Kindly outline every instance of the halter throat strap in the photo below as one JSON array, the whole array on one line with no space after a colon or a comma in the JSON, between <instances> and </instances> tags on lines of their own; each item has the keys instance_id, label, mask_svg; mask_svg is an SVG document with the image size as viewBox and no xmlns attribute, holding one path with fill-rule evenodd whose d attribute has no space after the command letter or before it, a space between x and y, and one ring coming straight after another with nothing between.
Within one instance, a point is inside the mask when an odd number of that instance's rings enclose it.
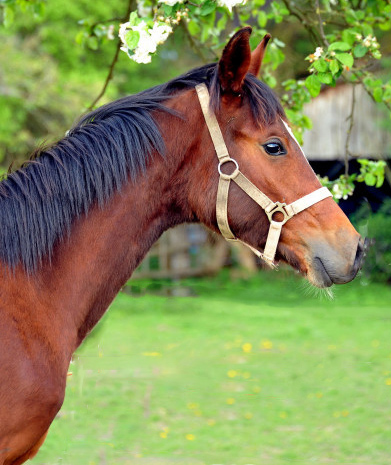
<instances>
[{"instance_id":1,"label":"halter throat strap","mask_svg":"<svg viewBox=\"0 0 391 465\"><path fill-rule=\"evenodd\" d=\"M200 84L195 87L201 107L219 162L218 166L219 178L216 203L217 224L223 237L228 241L240 242L250 248L257 256L261 258L271 267L275 267L274 261L282 227L290 218L318 202L332 195L326 187L320 188L288 205L281 202L274 202L241 173L237 161L230 156L216 117L210 107L210 98L208 90L205 84ZM236 237L229 226L228 215L228 195L231 181L233 181L265 211L270 223L267 239L263 253ZM225 174L222 170L223 164L231 164L233 169L230 174ZM282 220L277 221L275 217L276 212L283 215Z\"/></svg>"}]
</instances>

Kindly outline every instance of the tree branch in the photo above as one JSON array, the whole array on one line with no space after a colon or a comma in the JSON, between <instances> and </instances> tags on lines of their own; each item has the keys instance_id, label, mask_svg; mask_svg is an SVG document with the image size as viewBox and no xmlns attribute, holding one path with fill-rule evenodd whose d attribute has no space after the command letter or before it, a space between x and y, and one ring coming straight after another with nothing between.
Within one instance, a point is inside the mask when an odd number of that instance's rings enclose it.
<instances>
[{"instance_id":1,"label":"tree branch","mask_svg":"<svg viewBox=\"0 0 391 465\"><path fill-rule=\"evenodd\" d=\"M348 176L349 172L349 156L351 156L352 155L349 148L351 135L354 124L354 115L356 100L355 89L355 85L352 85L352 97L350 113L347 118L347 121L349 121L349 125L346 136L345 145L345 154L344 158L345 170L345 176Z\"/></svg>"},{"instance_id":2,"label":"tree branch","mask_svg":"<svg viewBox=\"0 0 391 465\"><path fill-rule=\"evenodd\" d=\"M180 21L180 25L184 31L186 36L193 51L200 57L201 61L205 64L209 62L209 61L205 56L200 45L196 43L196 42L192 36L185 21ZM214 54L216 59L217 58L218 58L216 54Z\"/></svg>"},{"instance_id":3,"label":"tree branch","mask_svg":"<svg viewBox=\"0 0 391 465\"><path fill-rule=\"evenodd\" d=\"M308 23L308 19L306 15L298 9L297 4L295 9L289 1L290 0L283 0L283 2L288 10L291 14L293 16L295 16L308 32L312 40L315 44L318 44L318 38L314 31L314 28Z\"/></svg>"},{"instance_id":4,"label":"tree branch","mask_svg":"<svg viewBox=\"0 0 391 465\"><path fill-rule=\"evenodd\" d=\"M319 26L319 30L320 36L323 42L323 45L327 47L330 45L325 35L323 26L323 22L320 11L320 7L319 0L315 0L316 8L316 13L318 18Z\"/></svg>"},{"instance_id":5,"label":"tree branch","mask_svg":"<svg viewBox=\"0 0 391 465\"><path fill-rule=\"evenodd\" d=\"M98 102L104 95L111 80L113 78L114 70L118 60L121 47L121 43L120 39L117 39L117 44L115 53L112 62L111 62L107 76L101 91L91 104L88 107L87 111L92 111ZM129 0L126 13L124 17L121 21L127 21L130 15L131 11L135 8L136 4L136 0Z\"/></svg>"}]
</instances>

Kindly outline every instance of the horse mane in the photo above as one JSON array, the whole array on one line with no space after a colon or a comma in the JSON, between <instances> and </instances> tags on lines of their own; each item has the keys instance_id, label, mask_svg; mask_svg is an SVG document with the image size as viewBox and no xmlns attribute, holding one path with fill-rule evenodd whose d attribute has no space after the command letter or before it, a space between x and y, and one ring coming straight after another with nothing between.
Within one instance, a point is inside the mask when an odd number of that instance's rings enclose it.
<instances>
[{"instance_id":1,"label":"horse mane","mask_svg":"<svg viewBox=\"0 0 391 465\"><path fill-rule=\"evenodd\" d=\"M50 260L55 244L69 234L73 220L88 212L94 204L103 206L113 193L120 190L127 181L135 182L139 174L144 172L153 153L164 155L165 150L162 136L152 114L156 110L171 112L163 103L177 93L204 82L208 86L211 96L211 105L216 110L219 106L221 91L217 76L217 64L213 63L193 70L166 83L102 106L85 116L69 131L65 137L50 147L38 150L22 168L8 175L0 184L0 260L13 270L20 263L27 273L31 273L46 259ZM254 117L262 125L270 123L284 114L282 107L271 90L249 73L244 81L243 94L248 99Z\"/></svg>"}]
</instances>

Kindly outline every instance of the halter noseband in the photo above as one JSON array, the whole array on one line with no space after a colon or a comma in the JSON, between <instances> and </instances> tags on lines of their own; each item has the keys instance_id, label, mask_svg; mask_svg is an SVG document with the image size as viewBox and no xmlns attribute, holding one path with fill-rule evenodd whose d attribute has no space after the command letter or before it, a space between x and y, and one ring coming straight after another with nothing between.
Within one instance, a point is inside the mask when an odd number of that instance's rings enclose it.
<instances>
[{"instance_id":1,"label":"halter noseband","mask_svg":"<svg viewBox=\"0 0 391 465\"><path fill-rule=\"evenodd\" d=\"M209 93L205 84L200 84L195 87L200 103L203 114L212 139L219 162L218 168L219 176L219 180L216 203L216 213L218 226L223 237L228 241L234 241L242 243L251 249L256 255L264 260L269 266L274 267L274 260L282 227L290 218L318 202L328 197L332 197L330 191L325 187L320 188L288 205L286 203L274 202L262 192L239 171L239 166L236 160L230 157L215 115L211 110L209 105L210 99ZM263 253L246 243L237 238L231 231L228 220L228 196L231 179L233 181L263 209L268 217L270 225L265 247ZM234 171L230 174L225 174L222 170L222 166L227 163L234 164ZM282 221L277 221L272 217L278 212L282 213L283 217Z\"/></svg>"}]
</instances>

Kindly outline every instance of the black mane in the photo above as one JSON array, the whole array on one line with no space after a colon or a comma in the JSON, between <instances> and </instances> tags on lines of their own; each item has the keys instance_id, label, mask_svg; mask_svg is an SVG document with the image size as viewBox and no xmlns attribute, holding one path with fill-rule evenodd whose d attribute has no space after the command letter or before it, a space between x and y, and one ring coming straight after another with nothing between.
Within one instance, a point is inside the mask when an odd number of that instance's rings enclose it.
<instances>
[{"instance_id":1,"label":"black mane","mask_svg":"<svg viewBox=\"0 0 391 465\"><path fill-rule=\"evenodd\" d=\"M51 257L55 242L69 234L73 219L87 213L94 203L101 205L129 179L134 182L139 174L145 170L148 161L155 151L164 156L164 142L152 115L153 110L168 111L163 103L179 91L191 88L203 82L208 86L211 96L211 105L217 110L220 99L220 91L216 64L210 64L193 70L169 82L118 100L103 106L83 117L68 133L66 137L52 146L41 151L22 168L12 173L0 183L0 260L12 269L21 263L27 272L32 272L46 259ZM262 125L270 123L285 113L271 90L251 75L246 76L243 92L250 104L254 116Z\"/></svg>"}]
</instances>

